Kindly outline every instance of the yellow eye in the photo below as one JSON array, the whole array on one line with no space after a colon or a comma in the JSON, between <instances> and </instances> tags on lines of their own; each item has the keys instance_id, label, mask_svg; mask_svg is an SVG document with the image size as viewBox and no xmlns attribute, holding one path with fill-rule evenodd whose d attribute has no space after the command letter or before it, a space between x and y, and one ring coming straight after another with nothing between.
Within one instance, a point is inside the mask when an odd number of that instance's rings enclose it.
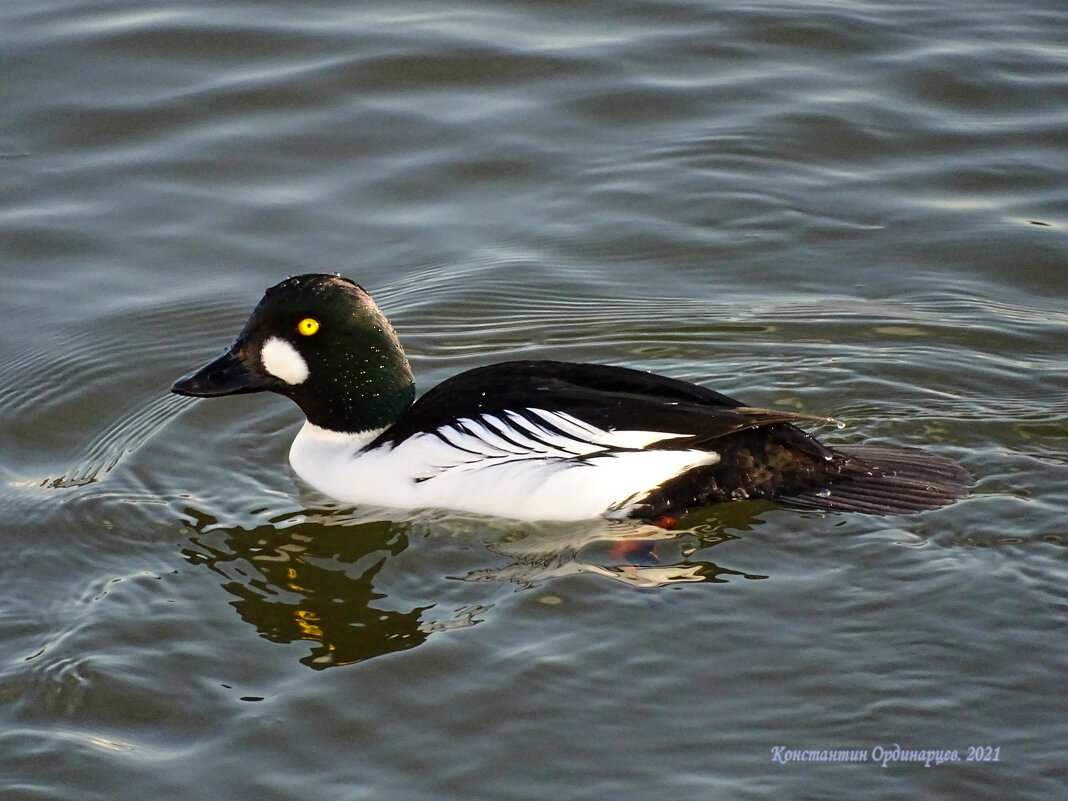
<instances>
[{"instance_id":1,"label":"yellow eye","mask_svg":"<svg viewBox=\"0 0 1068 801\"><path fill-rule=\"evenodd\" d=\"M297 329L299 333L305 336L311 336L317 333L320 328L320 324L318 320L309 317L301 320L297 325Z\"/></svg>"}]
</instances>

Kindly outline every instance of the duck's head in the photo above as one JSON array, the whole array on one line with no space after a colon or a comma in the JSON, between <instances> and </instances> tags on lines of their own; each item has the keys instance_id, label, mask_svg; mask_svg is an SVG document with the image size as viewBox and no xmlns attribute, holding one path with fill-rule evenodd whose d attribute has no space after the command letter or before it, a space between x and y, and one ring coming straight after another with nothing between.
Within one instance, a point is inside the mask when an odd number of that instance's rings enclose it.
<instances>
[{"instance_id":1,"label":"duck's head","mask_svg":"<svg viewBox=\"0 0 1068 801\"><path fill-rule=\"evenodd\" d=\"M292 277L268 289L231 347L214 361L177 381L171 388L177 394L199 397L213 397L270 390L294 399L314 425L334 431L359 432L382 428L393 423L414 400L413 374L390 323L368 294L356 283L336 275L310 274Z\"/></svg>"}]
</instances>

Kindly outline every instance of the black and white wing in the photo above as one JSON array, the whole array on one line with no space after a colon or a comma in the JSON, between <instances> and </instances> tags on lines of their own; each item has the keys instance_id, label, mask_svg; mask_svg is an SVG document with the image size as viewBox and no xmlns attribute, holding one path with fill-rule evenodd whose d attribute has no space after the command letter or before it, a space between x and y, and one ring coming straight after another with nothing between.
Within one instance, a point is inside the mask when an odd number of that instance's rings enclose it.
<instances>
[{"instance_id":1,"label":"black and white wing","mask_svg":"<svg viewBox=\"0 0 1068 801\"><path fill-rule=\"evenodd\" d=\"M430 390L394 425L366 448L394 447L420 454L428 480L455 471L472 472L525 463L536 464L539 475L586 466L578 482L555 481L556 485L610 500L608 512L622 510L629 516L655 517L725 500L766 497L809 508L886 513L934 508L962 496L968 475L952 461L919 450L876 446L826 447L792 423L814 419L781 411L752 408L707 388L628 368L543 361L495 364L463 373Z\"/></svg>"}]
</instances>

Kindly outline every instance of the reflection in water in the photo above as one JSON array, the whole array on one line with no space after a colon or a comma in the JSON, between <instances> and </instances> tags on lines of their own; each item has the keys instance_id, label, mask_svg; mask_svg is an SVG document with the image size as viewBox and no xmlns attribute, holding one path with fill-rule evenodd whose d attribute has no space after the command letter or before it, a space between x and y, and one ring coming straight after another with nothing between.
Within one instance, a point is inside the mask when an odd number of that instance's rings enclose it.
<instances>
[{"instance_id":1,"label":"reflection in water","mask_svg":"<svg viewBox=\"0 0 1068 801\"><path fill-rule=\"evenodd\" d=\"M400 521L357 515L351 511L284 515L252 528L228 527L195 510L187 509L196 533L182 553L190 563L206 565L223 579L222 587L237 599L231 605L266 639L283 644L305 640L315 644L302 663L317 670L352 663L416 647L436 632L473 626L494 604L485 597L437 617L431 612L456 594L457 581L514 583L525 589L550 579L579 574L593 574L637 588L655 588L677 583L726 582L730 577L761 578L695 558L698 552L735 538L725 531L729 523L716 521L673 532L645 524L593 521L576 524L522 524L494 519L431 514ZM465 560L504 560L503 564L487 567L466 565L459 575L447 575L446 561L454 568L447 544L460 542ZM414 543L427 541L439 558L434 561L411 559L391 573L389 566ZM733 515L729 527L741 531L760 520L751 514L745 520ZM426 603L403 600L416 578Z\"/></svg>"},{"instance_id":2,"label":"reflection in water","mask_svg":"<svg viewBox=\"0 0 1068 801\"><path fill-rule=\"evenodd\" d=\"M747 578L766 578L721 567L713 562L690 559L698 551L737 538L726 532L726 523L707 523L680 530L667 530L647 524L606 521L590 521L581 528L548 524L543 527L529 525L507 537L486 544L488 549L511 559L511 563L503 567L472 571L465 577L469 580L506 580L528 587L550 579L579 574L594 574L638 588L655 588L677 583L726 582L729 575ZM739 528L736 521L730 527Z\"/></svg>"},{"instance_id":3,"label":"reflection in water","mask_svg":"<svg viewBox=\"0 0 1068 801\"><path fill-rule=\"evenodd\" d=\"M316 669L361 661L375 656L405 650L423 642L430 633L420 619L429 606L398 610L383 608L384 593L375 590L375 579L387 559L403 551L409 544L404 530L387 523L352 526L324 526L319 522L306 520L282 526L284 519L250 529L220 528L210 520L198 519L197 534L182 554L193 564L205 564L225 579L222 586L238 599L232 603L240 615L268 640L285 643L303 640L318 644L301 662Z\"/></svg>"}]
</instances>

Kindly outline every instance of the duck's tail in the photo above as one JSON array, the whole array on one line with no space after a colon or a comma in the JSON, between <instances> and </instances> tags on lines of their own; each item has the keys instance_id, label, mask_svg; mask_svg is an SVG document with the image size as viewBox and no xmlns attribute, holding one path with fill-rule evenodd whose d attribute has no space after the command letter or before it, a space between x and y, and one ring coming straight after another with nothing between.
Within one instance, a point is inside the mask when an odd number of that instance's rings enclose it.
<instances>
[{"instance_id":1,"label":"duck's tail","mask_svg":"<svg viewBox=\"0 0 1068 801\"><path fill-rule=\"evenodd\" d=\"M839 473L824 486L780 495L777 500L793 507L834 511L848 511L872 514L901 514L938 508L965 497L972 478L960 465L950 459L920 449L879 445L834 446L833 452L844 459Z\"/></svg>"}]
</instances>

